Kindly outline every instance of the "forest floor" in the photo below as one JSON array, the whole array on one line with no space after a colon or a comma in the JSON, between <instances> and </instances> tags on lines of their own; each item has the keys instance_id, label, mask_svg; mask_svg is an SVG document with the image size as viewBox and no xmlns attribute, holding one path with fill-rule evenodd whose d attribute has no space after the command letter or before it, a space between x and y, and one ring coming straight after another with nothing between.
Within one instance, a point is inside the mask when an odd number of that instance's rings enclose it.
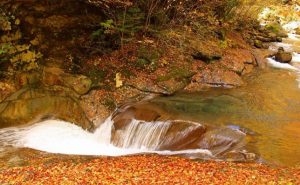
<instances>
[{"instance_id":1,"label":"forest floor","mask_svg":"<svg viewBox=\"0 0 300 185\"><path fill-rule=\"evenodd\" d=\"M209 162L197 161L179 157L171 156L147 155L142 155L118 157L90 157L74 156L50 155L52 157L41 157L31 156L24 166L14 167L13 166L0 169L0 184L300 184L300 168L277 167L254 163Z\"/></svg>"}]
</instances>

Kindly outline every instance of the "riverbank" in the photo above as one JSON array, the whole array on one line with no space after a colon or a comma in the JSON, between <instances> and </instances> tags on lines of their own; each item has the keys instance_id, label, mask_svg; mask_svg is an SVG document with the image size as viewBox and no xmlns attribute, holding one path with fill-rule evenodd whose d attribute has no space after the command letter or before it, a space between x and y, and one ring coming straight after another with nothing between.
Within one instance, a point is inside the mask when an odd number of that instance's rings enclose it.
<instances>
[{"instance_id":1,"label":"riverbank","mask_svg":"<svg viewBox=\"0 0 300 185\"><path fill-rule=\"evenodd\" d=\"M70 156L48 155L41 157L31 155L24 166L18 167L8 166L8 163L4 164L6 167L0 169L0 183L3 184L93 184L185 184L300 184L300 168L275 167L254 163L207 162L195 161L179 157L152 155L144 155L120 157L90 157Z\"/></svg>"},{"instance_id":2,"label":"riverbank","mask_svg":"<svg viewBox=\"0 0 300 185\"><path fill-rule=\"evenodd\" d=\"M204 91L210 88L237 88L245 85L243 78L248 75L259 66L264 67L266 58L270 53L267 49L268 42L282 40L284 34L280 32L276 33L260 26L258 22L249 18L235 20L235 22L228 22L213 14L220 12L217 5L208 3L200 6L195 12L190 12L180 23L181 19L158 26L153 25L152 30L148 32L139 31L127 36L121 46L118 31L118 24L110 21L110 17L101 12L101 8L78 1L70 0L66 1L55 1L50 3L35 1L25 2L3 2L3 11L1 27L1 39L2 55L5 60L1 67L0 102L0 128L22 125L35 122L50 117L74 123L85 129L92 130L108 117L117 107L129 102L137 102L149 95L172 95L181 91L195 92ZM143 11L134 6L129 9L126 22L131 27L131 18ZM63 110L73 110L67 112Z\"/></svg>"}]
</instances>

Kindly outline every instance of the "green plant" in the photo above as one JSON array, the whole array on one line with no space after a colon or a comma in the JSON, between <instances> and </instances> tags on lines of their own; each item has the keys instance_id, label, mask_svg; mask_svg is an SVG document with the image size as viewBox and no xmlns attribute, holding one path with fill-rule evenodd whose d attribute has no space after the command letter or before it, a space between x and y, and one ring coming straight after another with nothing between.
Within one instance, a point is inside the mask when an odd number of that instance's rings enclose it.
<instances>
[{"instance_id":1,"label":"green plant","mask_svg":"<svg viewBox=\"0 0 300 185\"><path fill-rule=\"evenodd\" d=\"M158 61L161 56L161 54L157 49L144 46L138 49L138 58L135 63L135 67L139 68L137 69L142 69L147 68L152 71L155 71L158 66Z\"/></svg>"},{"instance_id":2,"label":"green plant","mask_svg":"<svg viewBox=\"0 0 300 185\"><path fill-rule=\"evenodd\" d=\"M114 43L114 45L120 46L122 50L125 43L131 41L137 32L141 31L143 27L144 13L137 7L131 7L127 9L125 6L124 10L119 12L115 13L113 19L109 19L100 23L98 29L93 32L91 36L93 40L98 40L104 47L107 46L107 43ZM118 42L115 42L115 41L117 37Z\"/></svg>"},{"instance_id":3,"label":"green plant","mask_svg":"<svg viewBox=\"0 0 300 185\"><path fill-rule=\"evenodd\" d=\"M4 12L4 11L0 9L2 12L0 16L0 29L1 33L0 42L0 61L5 63L6 68L4 69L7 70L10 68L16 71L30 71L34 70L38 68L38 63L42 57L41 53L31 48L32 44L26 44L22 38L22 34L20 30L20 20L15 17L15 16L8 12Z\"/></svg>"},{"instance_id":4,"label":"green plant","mask_svg":"<svg viewBox=\"0 0 300 185\"><path fill-rule=\"evenodd\" d=\"M157 79L158 83L159 82L167 81L173 78L174 79L180 80L192 77L194 73L188 70L189 69L181 68L175 68L175 67L171 69L169 73L163 76L159 76Z\"/></svg>"}]
</instances>

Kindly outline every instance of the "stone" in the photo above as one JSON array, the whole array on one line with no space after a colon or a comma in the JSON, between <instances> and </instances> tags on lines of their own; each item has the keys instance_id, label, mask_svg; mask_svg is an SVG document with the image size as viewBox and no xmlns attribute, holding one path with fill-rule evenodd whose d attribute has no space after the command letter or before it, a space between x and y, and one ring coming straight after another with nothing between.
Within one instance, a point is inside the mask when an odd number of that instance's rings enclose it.
<instances>
[{"instance_id":1,"label":"stone","mask_svg":"<svg viewBox=\"0 0 300 185\"><path fill-rule=\"evenodd\" d=\"M282 42L284 40L280 37L277 37L276 40L276 42Z\"/></svg>"},{"instance_id":2,"label":"stone","mask_svg":"<svg viewBox=\"0 0 300 185\"><path fill-rule=\"evenodd\" d=\"M63 78L63 81L66 86L71 88L79 94L82 95L87 93L90 89L92 85L92 80L87 77L83 75L68 75Z\"/></svg>"},{"instance_id":3,"label":"stone","mask_svg":"<svg viewBox=\"0 0 300 185\"><path fill-rule=\"evenodd\" d=\"M246 136L246 134L236 130L224 127L225 128L217 128L209 131L204 134L200 142L198 143L198 147L204 149L208 149L215 155L222 155L228 152L233 150L237 150L245 146L246 142L245 140Z\"/></svg>"},{"instance_id":4,"label":"stone","mask_svg":"<svg viewBox=\"0 0 300 185\"><path fill-rule=\"evenodd\" d=\"M43 71L42 80L44 84L49 86L58 85L67 87L74 90L77 93L81 95L86 94L91 88L92 84L92 80L87 77L83 75L75 75L67 73L65 73L62 69L55 67L45 67Z\"/></svg>"},{"instance_id":5,"label":"stone","mask_svg":"<svg viewBox=\"0 0 300 185\"><path fill-rule=\"evenodd\" d=\"M37 84L41 83L40 82L41 76L41 74L37 72L20 72L15 75L15 83L16 87L21 88L25 86L31 86Z\"/></svg>"},{"instance_id":6,"label":"stone","mask_svg":"<svg viewBox=\"0 0 300 185\"><path fill-rule=\"evenodd\" d=\"M292 58L292 53L288 52L285 52L283 48L281 46L278 50L278 51L275 55L275 60L281 63L287 63L291 62Z\"/></svg>"},{"instance_id":7,"label":"stone","mask_svg":"<svg viewBox=\"0 0 300 185\"><path fill-rule=\"evenodd\" d=\"M186 90L190 91L191 90L193 91L194 88L193 87L194 84L201 84L205 85L209 87L221 87L230 88L242 86L244 83L240 76L236 73L232 71L230 71L223 69L218 69L214 68L216 69L206 69L198 73L193 77L192 82L189 86L186 87Z\"/></svg>"},{"instance_id":8,"label":"stone","mask_svg":"<svg viewBox=\"0 0 300 185\"><path fill-rule=\"evenodd\" d=\"M279 31L277 34L276 32L277 37L286 38L288 37L288 34L284 31L283 30Z\"/></svg>"},{"instance_id":9,"label":"stone","mask_svg":"<svg viewBox=\"0 0 300 185\"><path fill-rule=\"evenodd\" d=\"M202 138L202 137L206 131L207 127L199 123L187 121L185 120L180 120L174 121L174 120L170 123L171 125L162 140L159 147L160 150L183 150L197 148L197 144Z\"/></svg>"},{"instance_id":10,"label":"stone","mask_svg":"<svg viewBox=\"0 0 300 185\"><path fill-rule=\"evenodd\" d=\"M254 42L254 46L257 48L263 48L263 44L262 41L258 40L255 40Z\"/></svg>"},{"instance_id":11,"label":"stone","mask_svg":"<svg viewBox=\"0 0 300 185\"><path fill-rule=\"evenodd\" d=\"M37 122L45 118L49 118L58 119L70 122L90 131L94 129L94 125L90 122L76 100L76 98L71 96L66 93L62 93L62 89L58 90L44 87L34 88L24 87L10 96L0 103L0 128L10 127L14 126L18 126Z\"/></svg>"},{"instance_id":12,"label":"stone","mask_svg":"<svg viewBox=\"0 0 300 185\"><path fill-rule=\"evenodd\" d=\"M299 27L295 29L295 33L298 35L300 35L300 27Z\"/></svg>"},{"instance_id":13,"label":"stone","mask_svg":"<svg viewBox=\"0 0 300 185\"><path fill-rule=\"evenodd\" d=\"M133 119L149 122L154 121L161 117L160 113L150 108L147 108L147 106L142 107L138 107L132 106L131 107L124 109L120 109L116 112L115 112L113 116L114 126L117 129L121 129L127 126L131 121Z\"/></svg>"}]
</instances>

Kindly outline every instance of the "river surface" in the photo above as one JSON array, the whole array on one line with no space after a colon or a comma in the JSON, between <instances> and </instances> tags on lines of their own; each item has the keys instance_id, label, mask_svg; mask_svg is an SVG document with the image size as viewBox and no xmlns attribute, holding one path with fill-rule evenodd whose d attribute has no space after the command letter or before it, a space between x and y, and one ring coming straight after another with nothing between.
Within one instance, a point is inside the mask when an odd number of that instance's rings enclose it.
<instances>
[{"instance_id":1,"label":"river surface","mask_svg":"<svg viewBox=\"0 0 300 185\"><path fill-rule=\"evenodd\" d=\"M291 64L280 64L272 59L268 59L269 67L265 69L261 69L245 78L247 84L241 88L233 89L214 89L207 91L191 94L181 94L171 97L160 97L152 100L152 103L164 108L179 117L184 117L187 119L202 122L213 125L221 126L232 125L239 126L248 130L254 134L256 139L251 145L252 149L259 153L262 159L271 163L283 165L300 165L300 55L296 52L300 52L300 40L299 36L291 34L283 43L275 43L269 48L276 51L278 47L284 47L286 51L294 51L293 56L293 60Z\"/></svg>"},{"instance_id":2,"label":"river surface","mask_svg":"<svg viewBox=\"0 0 300 185\"><path fill-rule=\"evenodd\" d=\"M196 93L180 93L171 97L157 97L146 102L146 104L156 106L173 116L172 120L176 119L194 121L189 123L194 128L199 127L196 123L222 128L238 128L254 138L247 144L247 150L260 155L260 161L275 164L293 166L300 165L300 55L294 52L292 64L279 64L272 59L268 59L269 67L264 69L260 69L245 78L246 84L242 87L234 89L222 89L218 88ZM133 120L123 135L125 145L120 147L113 145L112 138L113 122L109 117L94 133L90 133L70 123L54 120L45 121L29 127L17 128L9 128L0 130L0 160L11 160L12 156L19 155L22 150L13 148L29 148L54 153L89 155L115 156L142 153L156 153L164 155L191 154L201 153L205 156L210 156L215 153L207 149L197 148L174 151L164 150L157 150L157 144L154 147L153 143L159 143L165 137L171 123L159 121L145 124L137 120ZM281 45L287 50L299 52L300 38L291 34L289 39L284 39L284 43L276 43L269 49L276 49Z\"/></svg>"}]
</instances>

